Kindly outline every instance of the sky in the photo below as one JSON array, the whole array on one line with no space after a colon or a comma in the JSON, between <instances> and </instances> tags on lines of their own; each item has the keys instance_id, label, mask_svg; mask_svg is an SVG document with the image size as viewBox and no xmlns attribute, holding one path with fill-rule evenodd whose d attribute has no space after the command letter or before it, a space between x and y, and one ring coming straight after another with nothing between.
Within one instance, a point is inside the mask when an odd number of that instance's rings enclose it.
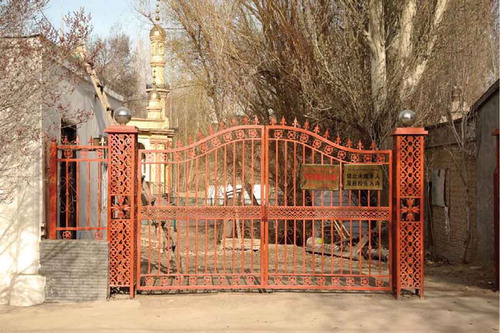
<instances>
[{"instance_id":1,"label":"sky","mask_svg":"<svg viewBox=\"0 0 500 333\"><path fill-rule=\"evenodd\" d=\"M122 30L134 40L147 38L150 27L145 18L142 18L135 8L136 0L51 0L44 12L46 16L58 30L61 27L62 17L69 12L77 11L79 8L84 7L87 13L92 14L93 35L96 36L106 37L110 34L111 28L117 24L121 25Z\"/></svg>"}]
</instances>

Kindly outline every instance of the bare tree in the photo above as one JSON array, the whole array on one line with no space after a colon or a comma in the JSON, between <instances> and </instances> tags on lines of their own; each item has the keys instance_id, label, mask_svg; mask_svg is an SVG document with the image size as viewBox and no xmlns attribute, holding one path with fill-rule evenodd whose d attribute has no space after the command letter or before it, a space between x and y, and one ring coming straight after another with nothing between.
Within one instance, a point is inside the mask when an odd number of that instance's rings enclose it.
<instances>
[{"instance_id":1,"label":"bare tree","mask_svg":"<svg viewBox=\"0 0 500 333\"><path fill-rule=\"evenodd\" d=\"M89 22L90 18L81 10L66 17L65 21L68 26L67 32L63 36L46 21L40 11L47 1L27 0L0 2L0 14L2 18L0 25L0 185L2 200L10 200L16 185L21 181L19 171L29 169L42 153L42 142L47 138L42 129L50 130L47 124L56 117L67 111L66 106L57 103L61 95L68 92L70 86L61 82L71 82L72 72L84 73L79 61L73 56L82 39L87 38L90 31ZM79 116L86 117L83 112ZM78 117L73 120L78 123Z\"/></svg>"},{"instance_id":2,"label":"bare tree","mask_svg":"<svg viewBox=\"0 0 500 333\"><path fill-rule=\"evenodd\" d=\"M419 124L424 124L443 115L440 109L454 82L448 73L458 64L449 55L449 46L470 35L460 33L456 26L466 28L472 25L485 33L472 43L462 45L470 50L487 45L493 46L494 7L498 1L467 0L465 8L461 1L439 0L424 1L410 0L399 1L307 0L234 0L230 1L168 0L163 15L174 30L170 42L170 48L181 69L188 73L206 90L217 118L224 119L228 114L242 112L268 119L271 115L302 118L309 118L311 122L325 125L335 132L344 132L368 141L374 140L380 145L396 125L397 115L404 107L417 110ZM495 63L491 50L486 59L469 58L469 68L476 68L483 81L474 80L477 87L468 90L467 100L472 100L476 92L486 87ZM467 19L459 21L455 15L458 10L464 10Z\"/></svg>"},{"instance_id":3,"label":"bare tree","mask_svg":"<svg viewBox=\"0 0 500 333\"><path fill-rule=\"evenodd\" d=\"M446 54L446 60L455 65L447 69L447 77L457 86L451 87L447 83L448 97L448 104L444 106L446 121L456 143L447 149L460 181L465 209L466 232L463 242L463 253L462 262L467 264L473 257L471 251L476 231L473 215L475 203L472 199L474 188L476 184L472 176L473 172L472 166L476 156L476 146L473 142L477 116L470 107L491 83L492 79L498 78L498 60L497 55L491 56L498 48L498 36L495 32L495 23L486 27L479 25L466 25L460 22L466 22L471 12L477 17L487 17L498 8L498 2L491 7L483 6L478 2L461 0L457 1L458 5L452 9L449 14L454 16L453 25L446 27L461 37L454 39L448 37L442 47ZM488 39L492 40L488 43L477 43L479 41ZM477 57L480 61L474 61ZM449 32L447 36L453 35Z\"/></svg>"},{"instance_id":4,"label":"bare tree","mask_svg":"<svg viewBox=\"0 0 500 333\"><path fill-rule=\"evenodd\" d=\"M130 37L121 31L121 26L116 26L112 28L112 34L106 38L97 37L89 44L89 57L94 66L97 76L100 77L102 83L120 94L124 96L127 107L137 112L145 108L145 87L141 86L140 74L136 65L136 59L139 55L136 49L134 51Z\"/></svg>"}]
</instances>

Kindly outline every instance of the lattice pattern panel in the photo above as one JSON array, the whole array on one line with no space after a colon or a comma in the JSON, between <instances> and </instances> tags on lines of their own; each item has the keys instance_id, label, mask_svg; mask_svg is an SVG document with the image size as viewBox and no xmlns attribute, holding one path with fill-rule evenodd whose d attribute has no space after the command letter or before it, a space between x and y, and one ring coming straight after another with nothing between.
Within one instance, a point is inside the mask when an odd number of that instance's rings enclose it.
<instances>
[{"instance_id":1,"label":"lattice pattern panel","mask_svg":"<svg viewBox=\"0 0 500 333\"><path fill-rule=\"evenodd\" d=\"M242 219L260 219L261 215L261 206L211 206L177 206L155 207L146 206L142 208L141 215L141 219L160 220L172 220L195 219L231 219L235 218Z\"/></svg>"},{"instance_id":2,"label":"lattice pattern panel","mask_svg":"<svg viewBox=\"0 0 500 333\"><path fill-rule=\"evenodd\" d=\"M133 268L131 259L131 246L132 230L129 220L111 220L109 225L110 251L109 261L110 269L110 276L109 274L110 285L116 287L128 287L130 283L130 273Z\"/></svg>"},{"instance_id":3,"label":"lattice pattern panel","mask_svg":"<svg viewBox=\"0 0 500 333\"><path fill-rule=\"evenodd\" d=\"M109 224L110 268L110 286L117 287L128 287L133 288L134 258L133 260L134 242L134 238L135 198L134 194L136 177L135 178L136 133L110 133L109 138L110 172L109 191L109 205L110 209Z\"/></svg>"},{"instance_id":4,"label":"lattice pattern panel","mask_svg":"<svg viewBox=\"0 0 500 333\"><path fill-rule=\"evenodd\" d=\"M389 276L344 276L302 276L298 275L292 276L271 275L269 279L270 287L279 288L292 286L296 288L313 289L351 289L368 290L372 289L377 290L390 290Z\"/></svg>"},{"instance_id":5,"label":"lattice pattern panel","mask_svg":"<svg viewBox=\"0 0 500 333\"><path fill-rule=\"evenodd\" d=\"M176 274L174 275L158 277L160 276L141 277L140 281L141 289L147 290L150 289L172 289L176 290L181 289L193 289L200 286L203 289L235 289L242 288L247 289L256 287L261 288L260 279L260 275L251 275L247 274L237 275L228 274L220 275L192 275Z\"/></svg>"},{"instance_id":6,"label":"lattice pattern panel","mask_svg":"<svg viewBox=\"0 0 500 333\"><path fill-rule=\"evenodd\" d=\"M261 216L261 207L257 206L226 206L220 207L198 206L183 206L149 207L147 206L142 208L141 215L143 219L159 220L190 219L231 219L235 218L244 219L259 219ZM349 219L372 220L390 220L390 209L386 207L295 207L270 206L268 209L269 219Z\"/></svg>"},{"instance_id":7,"label":"lattice pattern panel","mask_svg":"<svg viewBox=\"0 0 500 333\"><path fill-rule=\"evenodd\" d=\"M169 289L177 290L182 289L197 289L201 287L203 289L239 289L260 288L264 287L268 289L316 289L349 290L390 290L389 276L329 276L273 275L269 276L269 285L261 285L260 275L233 275L229 274L219 275L190 275L176 274L176 275L157 277L159 276L141 277L140 281L141 289L147 290L162 289L168 290Z\"/></svg>"},{"instance_id":8,"label":"lattice pattern panel","mask_svg":"<svg viewBox=\"0 0 500 333\"><path fill-rule=\"evenodd\" d=\"M375 150L375 145L373 145L367 151L361 142L355 144L349 140L345 142L345 146L340 145L343 144L338 136L335 141L330 141L328 137L328 133L322 136L319 133L319 129L317 126L312 133L308 128L302 128L286 126L280 126L276 125L268 127L269 131L269 141L279 141L294 142L313 149L313 150L333 159L345 163L389 163L390 152L382 150Z\"/></svg>"},{"instance_id":9,"label":"lattice pattern panel","mask_svg":"<svg viewBox=\"0 0 500 333\"><path fill-rule=\"evenodd\" d=\"M400 233L400 245L402 250L400 260L400 271L401 287L406 288L412 288L419 289L422 287L421 274L423 268L421 255L422 257L423 242L421 230L421 222L406 222L401 224Z\"/></svg>"},{"instance_id":10,"label":"lattice pattern panel","mask_svg":"<svg viewBox=\"0 0 500 333\"><path fill-rule=\"evenodd\" d=\"M130 134L114 134L110 136L110 184L109 186L111 195L133 194L133 181L134 177L133 170L133 161L134 137Z\"/></svg>"},{"instance_id":11,"label":"lattice pattern panel","mask_svg":"<svg viewBox=\"0 0 500 333\"><path fill-rule=\"evenodd\" d=\"M421 172L421 168L423 161L423 137L419 136L405 136L399 138L400 142L400 157L401 155L400 164L401 175L400 178L401 183L400 186L401 191L400 195L403 197L410 197L415 196L419 197L423 186L423 175Z\"/></svg>"},{"instance_id":12,"label":"lattice pattern panel","mask_svg":"<svg viewBox=\"0 0 500 333\"><path fill-rule=\"evenodd\" d=\"M249 142L250 141L260 142L262 139L264 126L258 125L243 125L226 129L222 129L214 134L212 129L209 136L205 138L202 138L200 133L200 140L195 143L191 140L189 141L185 147L182 142L178 141L175 148L168 147L163 154L161 150L149 151L147 150L143 151L146 163L154 162L167 163L180 163L192 160L197 157L205 155L226 145L236 142L245 141Z\"/></svg>"},{"instance_id":13,"label":"lattice pattern panel","mask_svg":"<svg viewBox=\"0 0 500 333\"><path fill-rule=\"evenodd\" d=\"M304 207L295 207L269 206L269 219L335 219L339 220L346 219L373 220L390 220L390 209L387 207L317 207L319 206L311 207L312 206Z\"/></svg>"},{"instance_id":14,"label":"lattice pattern panel","mask_svg":"<svg viewBox=\"0 0 500 333\"><path fill-rule=\"evenodd\" d=\"M396 246L396 250L399 254L399 262L396 263L396 278L400 289L404 288L415 289L422 293L423 289L423 268L424 263L423 234L423 185L424 137L421 135L401 135L396 137L395 172L396 183L400 193L395 193L396 216L396 234L400 236L395 238ZM398 296L401 290L396 290Z\"/></svg>"},{"instance_id":15,"label":"lattice pattern panel","mask_svg":"<svg viewBox=\"0 0 500 333\"><path fill-rule=\"evenodd\" d=\"M166 149L164 154L158 154L159 151L144 151L146 163L152 162L175 163L186 162L215 150L229 144L240 141L261 141L263 136L264 128L268 129L270 141L275 140L293 142L303 145L334 159L346 163L378 163L385 164L389 163L391 151L380 150L376 150L374 144L367 150L360 141L356 144L348 140L343 147L339 137L333 141L329 140L328 135L319 135L319 129L313 132L305 128L287 126L271 125L265 127L261 125L244 125L226 129L222 129L214 134L212 130L207 138L201 138L195 143L191 140L185 147L181 141L176 143L176 148L172 148Z\"/></svg>"}]
</instances>

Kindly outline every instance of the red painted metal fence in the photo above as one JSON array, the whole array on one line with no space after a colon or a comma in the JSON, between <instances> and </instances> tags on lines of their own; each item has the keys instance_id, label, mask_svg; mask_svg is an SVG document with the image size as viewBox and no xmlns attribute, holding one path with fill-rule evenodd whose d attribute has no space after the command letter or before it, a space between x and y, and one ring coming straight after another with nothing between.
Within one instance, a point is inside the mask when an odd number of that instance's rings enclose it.
<instances>
[{"instance_id":1,"label":"red painted metal fence","mask_svg":"<svg viewBox=\"0 0 500 333\"><path fill-rule=\"evenodd\" d=\"M331 142L328 132L322 134L317 126L311 131L307 123L301 128L296 121L290 126L283 121L262 126L257 121L211 131L208 137L162 149L137 150L137 128L116 125L107 130L109 143L105 146L85 146L51 143L50 207L50 238L103 238L108 240L110 248L110 287L128 287L132 298L136 290L252 289L393 290L398 297L403 289L414 289L423 296L423 142L425 130L412 128L398 129L394 134L394 150L365 149L361 143L341 142L339 137ZM326 170L307 179L309 170ZM312 188L308 181L317 182Z\"/></svg>"},{"instance_id":2,"label":"red painted metal fence","mask_svg":"<svg viewBox=\"0 0 500 333\"><path fill-rule=\"evenodd\" d=\"M78 141L71 142L64 138L61 143L52 142L50 148L49 222L49 238L54 239L105 239L107 230L107 176L108 159L107 155L108 147L104 145L80 145Z\"/></svg>"}]
</instances>

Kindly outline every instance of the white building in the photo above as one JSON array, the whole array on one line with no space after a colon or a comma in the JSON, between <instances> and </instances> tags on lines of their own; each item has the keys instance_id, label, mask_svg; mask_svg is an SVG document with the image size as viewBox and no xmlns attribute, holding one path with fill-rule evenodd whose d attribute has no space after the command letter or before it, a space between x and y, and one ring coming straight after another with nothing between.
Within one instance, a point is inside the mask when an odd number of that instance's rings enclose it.
<instances>
[{"instance_id":1,"label":"white building","mask_svg":"<svg viewBox=\"0 0 500 333\"><path fill-rule=\"evenodd\" d=\"M57 99L47 104L45 94L26 94L25 99L29 102L29 113L22 109L26 105L4 109L2 117L13 115L8 113L21 113L28 116L34 130L28 143L29 149L24 150L12 149L12 161L20 165L11 172L0 174L0 218L0 304L23 306L43 303L45 295L45 278L38 274L40 263L40 243L47 214L46 199L47 195L48 145L50 138L60 139L61 132L74 134L82 142L88 143L90 139L104 136L104 129L113 122L108 112L102 109L91 81L83 72L77 73L68 66L50 61L50 50L39 47L39 54L30 54L27 61L17 63L26 66L32 76L38 77L40 81L54 79L55 76L65 78L57 81L52 88L57 92ZM0 43L5 45L19 42L39 45L42 36L2 39ZM107 90L109 102L113 108L123 105L123 98L117 94ZM1 76L0 84L12 83L13 78ZM25 84L39 84L31 81ZM9 161L2 157L2 162Z\"/></svg>"}]
</instances>

